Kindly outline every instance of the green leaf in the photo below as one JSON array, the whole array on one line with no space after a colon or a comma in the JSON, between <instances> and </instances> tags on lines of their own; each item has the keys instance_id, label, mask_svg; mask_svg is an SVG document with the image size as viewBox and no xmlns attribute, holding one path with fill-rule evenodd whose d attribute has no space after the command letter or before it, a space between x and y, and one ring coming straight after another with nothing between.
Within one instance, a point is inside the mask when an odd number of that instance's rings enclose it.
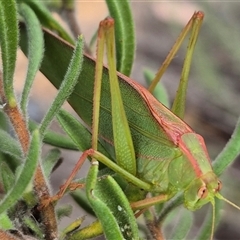
<instances>
[{"instance_id":1,"label":"green leaf","mask_svg":"<svg viewBox=\"0 0 240 240\"><path fill-rule=\"evenodd\" d=\"M86 196L86 193L81 190L77 189L75 191L71 192L70 193L71 196L78 205L82 208L88 213L94 216L95 214L93 210L92 209L91 205L90 205Z\"/></svg>"},{"instance_id":2,"label":"green leaf","mask_svg":"<svg viewBox=\"0 0 240 240\"><path fill-rule=\"evenodd\" d=\"M67 136L50 130L46 130L43 140L43 142L49 144L53 146L70 150L78 150L78 148L71 139Z\"/></svg>"},{"instance_id":3,"label":"green leaf","mask_svg":"<svg viewBox=\"0 0 240 240\"><path fill-rule=\"evenodd\" d=\"M30 8L34 11L42 25L51 30L52 30L56 31L59 35L60 36L67 41L72 44L74 44L74 42L73 40L69 35L62 27L58 22L58 21L54 19L51 13L44 5L41 1L33 0L24 1L22 0L18 0L18 2L23 2L29 5Z\"/></svg>"},{"instance_id":4,"label":"green leaf","mask_svg":"<svg viewBox=\"0 0 240 240\"><path fill-rule=\"evenodd\" d=\"M120 0L122 1L114 0L106 0L107 5L111 16L115 21L116 48L117 66L117 70L127 76L130 75L134 59L135 51L135 40L134 25L130 5L128 0Z\"/></svg>"},{"instance_id":5,"label":"green leaf","mask_svg":"<svg viewBox=\"0 0 240 240\"><path fill-rule=\"evenodd\" d=\"M95 165L92 165L88 173L86 185L87 196L89 201L97 216L101 223L104 232L107 239L114 239L118 240L123 239L123 237L119 228L116 220L111 211L105 203L100 200L96 195L95 197L95 189L97 182L98 164L93 164ZM97 163L96 160L95 163Z\"/></svg>"},{"instance_id":6,"label":"green leaf","mask_svg":"<svg viewBox=\"0 0 240 240\"><path fill-rule=\"evenodd\" d=\"M36 74L39 69L43 57L44 47L43 33L41 27L41 26L35 14L29 6L24 3L20 3L19 6L20 13L23 17L26 23L27 31L29 37L28 38L28 69L24 87L23 90L21 101L21 108L24 114L26 114L28 101L28 97Z\"/></svg>"},{"instance_id":7,"label":"green leaf","mask_svg":"<svg viewBox=\"0 0 240 240\"><path fill-rule=\"evenodd\" d=\"M169 108L170 106L169 96L166 89L162 83L163 82L159 82L155 88L153 92L153 95L163 104L167 107ZM151 71L147 69L145 69L144 72L144 77L147 84L149 86L154 78L154 73Z\"/></svg>"},{"instance_id":8,"label":"green leaf","mask_svg":"<svg viewBox=\"0 0 240 240\"><path fill-rule=\"evenodd\" d=\"M10 104L11 106L16 104L16 102L13 87L13 77L15 68L16 58L18 43L18 32L17 11L16 4L15 0L10 0L6 1L0 1L0 42L2 59L3 71L3 81L5 96Z\"/></svg>"},{"instance_id":9,"label":"green leaf","mask_svg":"<svg viewBox=\"0 0 240 240\"><path fill-rule=\"evenodd\" d=\"M6 194L11 189L15 182L15 176L9 167L6 162L2 162L1 165L0 170L0 174L2 182L5 192Z\"/></svg>"},{"instance_id":10,"label":"green leaf","mask_svg":"<svg viewBox=\"0 0 240 240\"><path fill-rule=\"evenodd\" d=\"M58 114L57 118L60 124L64 130L72 140L76 146L77 146L80 151L84 151L90 149L91 147L92 135L86 127L78 120L65 110L61 109ZM100 142L98 142L98 147L99 151L103 153L105 156L109 157L109 155Z\"/></svg>"},{"instance_id":11,"label":"green leaf","mask_svg":"<svg viewBox=\"0 0 240 240\"><path fill-rule=\"evenodd\" d=\"M186 237L188 233L191 228L193 221L193 213L186 209L183 209L184 212L183 212L178 220L178 222L176 223L171 236L169 239L179 240L186 239ZM174 213L176 214L177 212L175 211ZM179 209L178 212L179 214Z\"/></svg>"},{"instance_id":12,"label":"green leaf","mask_svg":"<svg viewBox=\"0 0 240 240\"><path fill-rule=\"evenodd\" d=\"M73 232L80 227L84 220L85 220L85 216L80 218L79 218L74 221L70 224L62 231L62 235L61 237L63 240L64 236L65 236L72 233ZM82 238L77 238L80 239Z\"/></svg>"},{"instance_id":13,"label":"green leaf","mask_svg":"<svg viewBox=\"0 0 240 240\"><path fill-rule=\"evenodd\" d=\"M40 134L43 136L47 128L60 109L63 104L67 99L70 95L74 89L75 85L77 84L79 75L81 71L82 64L83 58L83 41L82 37L79 37L74 51L67 71L62 82L57 95L54 100L50 108L44 117L39 128Z\"/></svg>"},{"instance_id":14,"label":"green leaf","mask_svg":"<svg viewBox=\"0 0 240 240\"><path fill-rule=\"evenodd\" d=\"M223 149L216 158L213 163L213 167L214 171L217 176L220 176L225 169L233 162L240 153L240 116L237 122L233 133L230 139Z\"/></svg>"},{"instance_id":15,"label":"green leaf","mask_svg":"<svg viewBox=\"0 0 240 240\"><path fill-rule=\"evenodd\" d=\"M97 161L93 161L89 172L87 177L86 186L87 196L92 207L102 225L103 230L105 235L107 239L139 239L138 232L137 224L134 215L127 199L121 188L119 186L111 176L105 176L97 179L98 167Z\"/></svg>"},{"instance_id":16,"label":"green leaf","mask_svg":"<svg viewBox=\"0 0 240 240\"><path fill-rule=\"evenodd\" d=\"M98 236L102 234L103 232L102 227L99 221L96 221L91 224L87 226L86 227L76 231L70 235L67 239L70 240L83 240L93 238Z\"/></svg>"},{"instance_id":17,"label":"green leaf","mask_svg":"<svg viewBox=\"0 0 240 240\"><path fill-rule=\"evenodd\" d=\"M44 239L44 234L41 229L39 225L38 225L36 220L34 218L26 216L24 216L23 219L23 221L27 228L31 229L38 238L40 240L40 239Z\"/></svg>"},{"instance_id":18,"label":"green leaf","mask_svg":"<svg viewBox=\"0 0 240 240\"><path fill-rule=\"evenodd\" d=\"M0 108L0 129L7 131L9 130L9 126L10 124L6 114L2 111L1 110L1 106Z\"/></svg>"},{"instance_id":19,"label":"green leaf","mask_svg":"<svg viewBox=\"0 0 240 240\"><path fill-rule=\"evenodd\" d=\"M184 200L183 195L181 192L180 194L179 194L175 197L169 201L168 202L164 207L160 214L158 214L158 216L157 223L160 224L162 223L160 222L164 222L163 221L172 210L181 205L182 205Z\"/></svg>"},{"instance_id":20,"label":"green leaf","mask_svg":"<svg viewBox=\"0 0 240 240\"><path fill-rule=\"evenodd\" d=\"M63 148L71 150L78 150L77 146L75 145L71 139L67 136L53 131L49 129L50 130L46 130L43 140L43 142L51 145L56 147ZM30 131L32 131L37 128L38 128L38 124L35 122L31 120L30 119L29 124Z\"/></svg>"},{"instance_id":21,"label":"green leaf","mask_svg":"<svg viewBox=\"0 0 240 240\"><path fill-rule=\"evenodd\" d=\"M17 179L15 184L11 189L6 196L0 203L0 214L6 211L16 203L21 197L23 193L29 184L34 174L36 169L39 156L40 148L40 141L39 134L38 130L35 130L32 135L32 139L29 147L29 151L27 155L26 160L23 166L19 176Z\"/></svg>"},{"instance_id":22,"label":"green leaf","mask_svg":"<svg viewBox=\"0 0 240 240\"><path fill-rule=\"evenodd\" d=\"M58 207L56 212L57 216L58 221L59 220L64 217L69 217L72 212L73 208L73 206L69 204L70 205L66 205Z\"/></svg>"},{"instance_id":23,"label":"green leaf","mask_svg":"<svg viewBox=\"0 0 240 240\"><path fill-rule=\"evenodd\" d=\"M4 213L0 214L0 229L5 230L14 229L14 226L12 222L6 213L5 211Z\"/></svg>"},{"instance_id":24,"label":"green leaf","mask_svg":"<svg viewBox=\"0 0 240 240\"><path fill-rule=\"evenodd\" d=\"M99 197L110 209L117 221L120 229L125 239L139 239L138 233L138 229L135 216L134 215L129 203L125 195L122 190L116 182L112 177L108 175L99 179L97 183L97 187L95 193L95 195Z\"/></svg>"},{"instance_id":25,"label":"green leaf","mask_svg":"<svg viewBox=\"0 0 240 240\"><path fill-rule=\"evenodd\" d=\"M20 146L18 141L10 136L7 132L0 129L0 143L1 141L0 148L0 152L7 154L14 157L15 158L19 160L21 160L23 159L23 155L22 150Z\"/></svg>"},{"instance_id":26,"label":"green leaf","mask_svg":"<svg viewBox=\"0 0 240 240\"><path fill-rule=\"evenodd\" d=\"M57 163L61 156L61 152L60 150L55 148L56 149L51 149L47 154L43 160L43 165L44 173L47 178L49 177L53 169Z\"/></svg>"},{"instance_id":27,"label":"green leaf","mask_svg":"<svg viewBox=\"0 0 240 240\"><path fill-rule=\"evenodd\" d=\"M62 109L61 108L57 116L57 119L59 123L64 130L72 140L76 146L77 146L80 151L84 151L91 148L91 143L92 135L88 129L78 120L69 113L66 111Z\"/></svg>"}]
</instances>

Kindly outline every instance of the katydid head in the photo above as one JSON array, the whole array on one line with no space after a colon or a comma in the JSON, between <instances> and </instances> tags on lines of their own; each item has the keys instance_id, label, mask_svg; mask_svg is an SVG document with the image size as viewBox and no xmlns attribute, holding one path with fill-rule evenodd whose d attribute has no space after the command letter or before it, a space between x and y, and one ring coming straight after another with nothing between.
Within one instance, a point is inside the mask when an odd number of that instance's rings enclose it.
<instances>
[{"instance_id":1,"label":"katydid head","mask_svg":"<svg viewBox=\"0 0 240 240\"><path fill-rule=\"evenodd\" d=\"M224 201L228 203L239 210L240 210L240 207L236 205L227 199L222 196L219 192L221 190L222 186L221 182L215 174L215 173L211 171L192 181L184 193L184 201L186 208L193 211L198 209L202 207L204 205L209 202L212 204L213 208L213 213L212 224L211 235L210 239L213 239L214 230L215 222L215 197Z\"/></svg>"},{"instance_id":2,"label":"katydid head","mask_svg":"<svg viewBox=\"0 0 240 240\"><path fill-rule=\"evenodd\" d=\"M200 208L204 205L209 202L214 202L214 198L218 193L220 190L222 185L221 182L213 172L212 171L205 174L198 178L193 180L185 191L184 194L184 200L186 208L193 211Z\"/></svg>"},{"instance_id":3,"label":"katydid head","mask_svg":"<svg viewBox=\"0 0 240 240\"><path fill-rule=\"evenodd\" d=\"M240 210L240 207L230 201L222 196L219 192L220 191L222 187L222 183L221 182L215 174L215 173L211 171L205 174L198 178L193 180L184 192L184 202L187 209L194 211L200 208L207 203L211 202L213 206L215 201L214 198L216 197L228 203L239 210Z\"/></svg>"}]
</instances>

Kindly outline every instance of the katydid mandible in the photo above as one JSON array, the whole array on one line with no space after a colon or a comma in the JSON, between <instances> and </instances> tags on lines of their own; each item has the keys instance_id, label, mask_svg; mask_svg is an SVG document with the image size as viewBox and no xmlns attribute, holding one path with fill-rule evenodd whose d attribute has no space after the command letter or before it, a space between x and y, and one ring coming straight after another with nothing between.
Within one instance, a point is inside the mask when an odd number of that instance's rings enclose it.
<instances>
[{"instance_id":1,"label":"katydid mandible","mask_svg":"<svg viewBox=\"0 0 240 240\"><path fill-rule=\"evenodd\" d=\"M197 134L183 121L155 99L147 90L129 78L118 73L120 89L123 99L123 104L127 119L130 128L136 162L136 168L129 170L127 166L116 164L97 151L96 144L93 144L93 148L84 152L77 165L67 182L58 195L62 195L87 156L89 155L102 162L110 168L117 172L138 188L144 189L146 193L151 192L160 195L149 199L145 199L134 202L131 205L134 210L145 208L156 203L168 200L180 191L184 191L184 201L186 208L194 211L209 202L214 206L214 198L217 197L226 201L238 208L220 195L221 183L212 170L211 163L203 138ZM93 134L99 134L99 136L107 147L112 147L115 143L114 133L111 125L112 119L111 113L112 109L110 99L112 98L113 92L109 89L108 82L103 78L102 94L100 100L100 115L99 130L93 130ZM86 90L79 93L74 93L79 99L78 113L87 124L91 127L92 111L92 104L94 105L99 101L93 100L93 92L89 82L85 83L81 82L82 85L87 84ZM113 20L109 19L102 22L100 27L104 28L113 27ZM130 99L141 99L141 104L132 106ZM109 71L113 73L115 69L109 66ZM95 135L92 141L96 141L96 135ZM89 107L89 112L85 109ZM94 110L95 115L98 110ZM212 233L211 237L213 237L213 226Z\"/></svg>"}]
</instances>

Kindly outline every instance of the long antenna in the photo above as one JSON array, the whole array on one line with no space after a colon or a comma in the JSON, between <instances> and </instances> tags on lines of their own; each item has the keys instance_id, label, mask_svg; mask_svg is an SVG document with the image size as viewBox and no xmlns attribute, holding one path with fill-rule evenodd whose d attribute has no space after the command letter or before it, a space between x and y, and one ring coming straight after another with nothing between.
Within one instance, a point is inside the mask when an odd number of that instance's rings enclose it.
<instances>
[{"instance_id":1,"label":"long antenna","mask_svg":"<svg viewBox=\"0 0 240 240\"><path fill-rule=\"evenodd\" d=\"M215 203L214 199L211 201L213 209L212 207L213 211L212 212L212 222L211 231L210 240L213 240L214 231L215 225L215 215L216 209L215 211L216 207L215 209Z\"/></svg>"},{"instance_id":2,"label":"long antenna","mask_svg":"<svg viewBox=\"0 0 240 240\"><path fill-rule=\"evenodd\" d=\"M222 196L220 193L217 193L215 196L220 199L228 203L239 210L240 210L240 207L235 204Z\"/></svg>"}]
</instances>

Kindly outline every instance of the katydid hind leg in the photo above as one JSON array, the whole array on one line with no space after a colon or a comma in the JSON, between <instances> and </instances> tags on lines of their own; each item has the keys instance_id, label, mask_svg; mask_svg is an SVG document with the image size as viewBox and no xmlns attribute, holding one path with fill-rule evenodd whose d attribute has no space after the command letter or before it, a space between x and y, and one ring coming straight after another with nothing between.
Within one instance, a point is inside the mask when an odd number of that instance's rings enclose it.
<instances>
[{"instance_id":1,"label":"katydid hind leg","mask_svg":"<svg viewBox=\"0 0 240 240\"><path fill-rule=\"evenodd\" d=\"M172 48L171 49L164 61L157 72L155 77L151 83L148 89L151 93L152 93L155 88L157 84L161 79L161 78L167 69L171 62L174 58L179 49L187 35L190 30L192 26L194 15L192 17L184 28L181 32Z\"/></svg>"}]
</instances>

